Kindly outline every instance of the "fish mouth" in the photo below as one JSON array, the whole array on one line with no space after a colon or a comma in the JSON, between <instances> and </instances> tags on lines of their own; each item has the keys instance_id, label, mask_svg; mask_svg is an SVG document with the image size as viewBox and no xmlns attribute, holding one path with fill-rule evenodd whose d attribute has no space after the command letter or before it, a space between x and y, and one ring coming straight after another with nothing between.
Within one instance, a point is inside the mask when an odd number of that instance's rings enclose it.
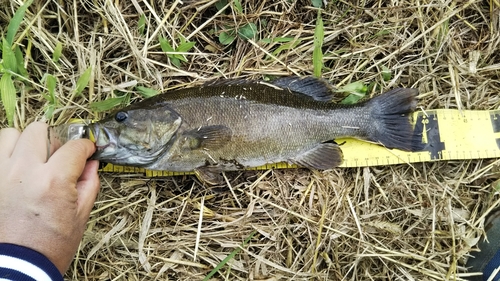
<instances>
[{"instance_id":1,"label":"fish mouth","mask_svg":"<svg viewBox=\"0 0 500 281\"><path fill-rule=\"evenodd\" d=\"M89 138L95 142L96 150L94 154L92 155L90 159L99 160L105 160L111 158L108 156L113 156L116 151L117 146L117 142L115 137L113 133L109 129L98 124L95 123L88 126L89 134Z\"/></svg>"}]
</instances>

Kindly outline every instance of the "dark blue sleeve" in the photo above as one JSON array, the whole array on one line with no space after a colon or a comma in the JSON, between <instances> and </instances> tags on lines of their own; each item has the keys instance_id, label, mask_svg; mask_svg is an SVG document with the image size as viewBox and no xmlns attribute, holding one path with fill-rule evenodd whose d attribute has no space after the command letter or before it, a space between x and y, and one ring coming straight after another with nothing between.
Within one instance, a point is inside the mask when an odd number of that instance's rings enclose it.
<instances>
[{"instance_id":1,"label":"dark blue sleeve","mask_svg":"<svg viewBox=\"0 0 500 281\"><path fill-rule=\"evenodd\" d=\"M3 279L19 281L54 281L52 280L62 281L63 278L59 271L52 262L43 255L38 252L28 248L12 244L0 243L0 279Z\"/></svg>"}]
</instances>

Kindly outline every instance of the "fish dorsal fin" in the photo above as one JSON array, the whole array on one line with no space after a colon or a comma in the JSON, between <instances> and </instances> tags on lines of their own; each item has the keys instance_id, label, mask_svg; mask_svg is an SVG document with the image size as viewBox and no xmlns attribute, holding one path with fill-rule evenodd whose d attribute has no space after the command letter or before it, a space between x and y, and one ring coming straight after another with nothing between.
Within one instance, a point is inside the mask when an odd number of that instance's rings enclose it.
<instances>
[{"instance_id":1,"label":"fish dorsal fin","mask_svg":"<svg viewBox=\"0 0 500 281\"><path fill-rule=\"evenodd\" d=\"M310 76L306 77L291 76L278 79L272 82L272 84L281 88L288 89L294 92L303 94L308 96L318 101L331 101L333 96L333 86L327 81L323 79Z\"/></svg>"},{"instance_id":2,"label":"fish dorsal fin","mask_svg":"<svg viewBox=\"0 0 500 281\"><path fill-rule=\"evenodd\" d=\"M335 143L328 142L326 143L322 143L291 160L293 163L309 168L323 170L330 169L338 166L342 163L343 159L343 154L339 146Z\"/></svg>"},{"instance_id":3,"label":"fish dorsal fin","mask_svg":"<svg viewBox=\"0 0 500 281\"><path fill-rule=\"evenodd\" d=\"M203 86L225 86L257 84L266 85L272 87L277 87L283 89L287 89L293 92L308 96L318 101L332 101L334 87L326 80L319 78L309 76L305 77L293 76L280 78L272 82L267 82L256 80L249 80L240 78L230 79L221 79L208 82L203 84Z\"/></svg>"},{"instance_id":4,"label":"fish dorsal fin","mask_svg":"<svg viewBox=\"0 0 500 281\"><path fill-rule=\"evenodd\" d=\"M232 136L232 131L228 127L221 125L214 125L212 126L206 126L186 132L183 136L184 138L184 142L182 146L185 149L216 149L224 146L231 140Z\"/></svg>"},{"instance_id":5,"label":"fish dorsal fin","mask_svg":"<svg viewBox=\"0 0 500 281\"><path fill-rule=\"evenodd\" d=\"M256 84L260 82L256 80L250 80L242 78L230 78L228 79L218 79L204 83L203 82L203 86L228 86L237 85Z\"/></svg>"}]
</instances>

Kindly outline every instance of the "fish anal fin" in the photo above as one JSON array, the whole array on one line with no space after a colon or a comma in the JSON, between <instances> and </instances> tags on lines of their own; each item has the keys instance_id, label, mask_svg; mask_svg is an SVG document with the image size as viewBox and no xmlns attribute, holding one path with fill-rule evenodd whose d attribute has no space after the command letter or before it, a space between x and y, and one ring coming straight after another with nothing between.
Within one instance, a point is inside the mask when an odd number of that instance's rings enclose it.
<instances>
[{"instance_id":1,"label":"fish anal fin","mask_svg":"<svg viewBox=\"0 0 500 281\"><path fill-rule=\"evenodd\" d=\"M212 167L208 166L203 166L205 167L200 167L195 169L194 172L197 178L203 183L210 185L216 185L220 184L224 182L224 179L220 171L217 170Z\"/></svg>"},{"instance_id":2,"label":"fish anal fin","mask_svg":"<svg viewBox=\"0 0 500 281\"><path fill-rule=\"evenodd\" d=\"M323 101L327 102L332 100L333 96L333 92L334 88L329 82L323 79L309 76L305 77L292 76L288 77L284 77L276 80L272 82L272 84L281 88L288 89L294 92L306 95L318 101Z\"/></svg>"},{"instance_id":3,"label":"fish anal fin","mask_svg":"<svg viewBox=\"0 0 500 281\"><path fill-rule=\"evenodd\" d=\"M188 132L184 134L184 143L183 147L191 149L216 149L224 146L231 140L232 136L232 131L228 127L221 125L215 125L211 126L205 126Z\"/></svg>"},{"instance_id":4,"label":"fish anal fin","mask_svg":"<svg viewBox=\"0 0 500 281\"><path fill-rule=\"evenodd\" d=\"M291 162L295 163L301 166L314 169L324 170L333 168L337 167L342 164L343 158L343 154L339 146L335 143L330 142L326 142L320 144L291 160Z\"/></svg>"}]
</instances>

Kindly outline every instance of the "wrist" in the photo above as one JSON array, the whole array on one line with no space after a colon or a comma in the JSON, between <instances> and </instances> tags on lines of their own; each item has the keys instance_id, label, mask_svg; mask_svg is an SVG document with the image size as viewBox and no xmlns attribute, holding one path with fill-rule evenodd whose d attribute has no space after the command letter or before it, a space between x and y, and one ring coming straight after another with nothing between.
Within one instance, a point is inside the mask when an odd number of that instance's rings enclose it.
<instances>
[{"instance_id":1,"label":"wrist","mask_svg":"<svg viewBox=\"0 0 500 281\"><path fill-rule=\"evenodd\" d=\"M63 280L63 277L55 265L44 255L32 249L18 245L6 243L0 243L0 279L8 277L9 280Z\"/></svg>"}]
</instances>

